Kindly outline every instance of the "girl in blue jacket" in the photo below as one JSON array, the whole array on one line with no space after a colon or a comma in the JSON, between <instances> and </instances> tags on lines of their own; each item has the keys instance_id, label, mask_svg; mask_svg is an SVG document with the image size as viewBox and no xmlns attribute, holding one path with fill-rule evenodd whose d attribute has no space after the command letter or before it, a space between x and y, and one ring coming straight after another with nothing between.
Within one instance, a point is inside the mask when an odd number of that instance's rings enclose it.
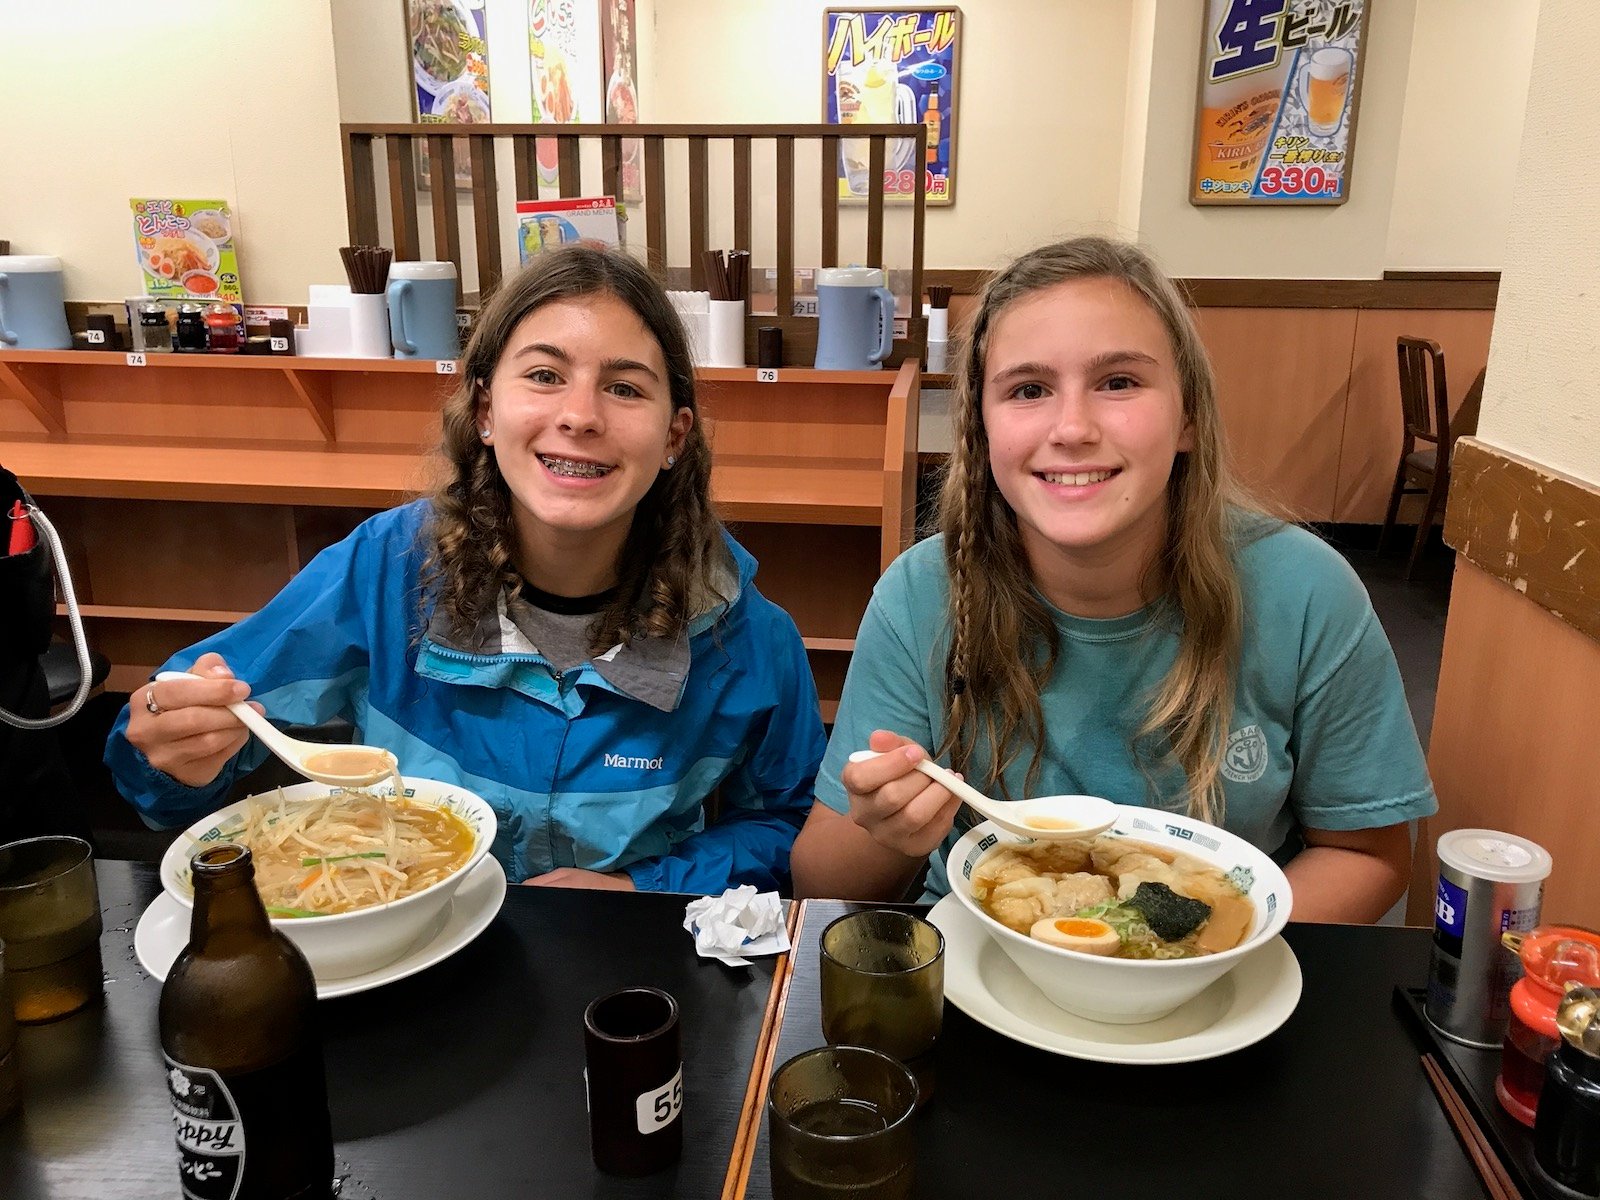
<instances>
[{"instance_id":1,"label":"girl in blue jacket","mask_svg":"<svg viewBox=\"0 0 1600 1200\"><path fill-rule=\"evenodd\" d=\"M470 788L494 806L500 827L493 851L513 881L559 886L717 893L729 886L787 887L789 850L807 812L824 743L814 684L795 624L752 586L756 563L721 527L709 502L710 452L697 417L693 370L684 332L669 301L647 270L626 255L576 248L551 253L500 289L482 311L442 423L448 480L430 498L378 515L314 559L259 613L179 654L167 665L204 678L155 682L136 694L113 730L105 757L122 791L151 824L184 825L224 805L231 783L267 756L223 706L251 695L275 721L309 724L347 718L361 741L393 750L404 773Z\"/></svg>"}]
</instances>

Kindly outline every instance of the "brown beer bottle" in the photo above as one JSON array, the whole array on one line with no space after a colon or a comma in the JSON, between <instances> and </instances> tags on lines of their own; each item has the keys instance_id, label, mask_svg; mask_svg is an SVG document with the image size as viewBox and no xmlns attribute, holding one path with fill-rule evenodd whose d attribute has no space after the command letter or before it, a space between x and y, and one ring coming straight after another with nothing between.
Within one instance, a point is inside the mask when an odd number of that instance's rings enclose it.
<instances>
[{"instance_id":1,"label":"brown beer bottle","mask_svg":"<svg viewBox=\"0 0 1600 1200\"><path fill-rule=\"evenodd\" d=\"M158 1023L174 1114L183 1196L188 1200L322 1200L333 1195L333 1151L313 975L303 955L287 938L272 929L253 882L254 869L248 848L216 843L194 854L191 866L195 896L190 941L174 963L161 992Z\"/></svg>"}]
</instances>

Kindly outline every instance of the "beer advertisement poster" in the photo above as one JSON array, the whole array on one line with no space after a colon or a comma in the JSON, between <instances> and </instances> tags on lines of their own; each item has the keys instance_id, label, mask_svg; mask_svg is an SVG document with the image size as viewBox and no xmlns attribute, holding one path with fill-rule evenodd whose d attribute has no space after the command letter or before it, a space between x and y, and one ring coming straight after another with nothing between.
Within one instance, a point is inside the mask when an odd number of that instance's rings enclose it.
<instances>
[{"instance_id":1,"label":"beer advertisement poster","mask_svg":"<svg viewBox=\"0 0 1600 1200\"><path fill-rule=\"evenodd\" d=\"M1369 0L1207 0L1202 49L1190 201L1195 205L1342 204L1347 199L1357 120Z\"/></svg>"},{"instance_id":2,"label":"beer advertisement poster","mask_svg":"<svg viewBox=\"0 0 1600 1200\"><path fill-rule=\"evenodd\" d=\"M945 7L887 10L827 9L824 15L824 120L831 124L924 124L929 132L925 151L909 139L894 139L885 148L882 182L886 203L911 203L915 195L918 170L924 174L927 205L951 205L954 199L958 69L962 31L960 9ZM870 194L870 138L839 137L838 194L842 201L866 202Z\"/></svg>"}]
</instances>

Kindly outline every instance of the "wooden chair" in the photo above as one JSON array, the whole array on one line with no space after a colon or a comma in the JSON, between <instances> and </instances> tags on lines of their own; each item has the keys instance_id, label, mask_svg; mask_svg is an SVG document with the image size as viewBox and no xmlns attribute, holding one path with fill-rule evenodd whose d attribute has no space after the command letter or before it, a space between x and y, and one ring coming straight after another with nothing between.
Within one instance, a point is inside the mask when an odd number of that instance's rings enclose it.
<instances>
[{"instance_id":1,"label":"wooden chair","mask_svg":"<svg viewBox=\"0 0 1600 1200\"><path fill-rule=\"evenodd\" d=\"M1423 494L1427 496L1404 576L1410 580L1424 544L1447 495L1452 448L1456 438L1475 431L1485 372L1478 374L1453 424L1449 414L1447 377L1443 352L1436 341L1402 335L1396 341L1403 423L1403 442L1378 548L1381 555L1395 522L1403 494Z\"/></svg>"}]
</instances>

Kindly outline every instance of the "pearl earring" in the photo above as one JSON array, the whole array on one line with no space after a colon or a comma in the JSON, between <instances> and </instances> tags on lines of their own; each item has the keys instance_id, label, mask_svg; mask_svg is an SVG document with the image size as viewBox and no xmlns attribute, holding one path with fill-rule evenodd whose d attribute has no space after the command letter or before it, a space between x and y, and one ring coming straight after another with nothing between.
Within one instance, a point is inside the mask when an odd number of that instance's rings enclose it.
<instances>
[{"instance_id":1,"label":"pearl earring","mask_svg":"<svg viewBox=\"0 0 1600 1200\"><path fill-rule=\"evenodd\" d=\"M676 463L676 457L672 455L668 455L666 461L666 468L670 470Z\"/></svg>"},{"instance_id":2,"label":"pearl earring","mask_svg":"<svg viewBox=\"0 0 1600 1200\"><path fill-rule=\"evenodd\" d=\"M486 427L484 427L479 429L480 438L486 441L490 436L490 430Z\"/></svg>"}]
</instances>

